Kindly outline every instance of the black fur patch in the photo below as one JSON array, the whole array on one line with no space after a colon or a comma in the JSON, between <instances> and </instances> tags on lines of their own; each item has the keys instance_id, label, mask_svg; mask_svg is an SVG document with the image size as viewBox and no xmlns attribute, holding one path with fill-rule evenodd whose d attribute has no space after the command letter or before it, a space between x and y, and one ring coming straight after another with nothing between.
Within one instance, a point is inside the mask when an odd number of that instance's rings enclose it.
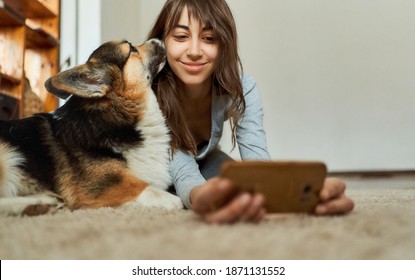
<instances>
[{"instance_id":1,"label":"black fur patch","mask_svg":"<svg viewBox=\"0 0 415 280\"><path fill-rule=\"evenodd\" d=\"M56 118L53 122L53 132L57 139L65 145L69 147L81 147L94 153L94 151L102 151L117 149L123 149L139 145L144 140L141 133L135 129L137 121L137 117L133 118L127 115L123 116L122 113L117 117L124 120L121 122L112 120L112 116L105 110L97 109L84 109L81 103L86 101L78 97L73 96L70 101L56 111L55 114ZM109 151L104 153L110 153Z\"/></svg>"},{"instance_id":2,"label":"black fur patch","mask_svg":"<svg viewBox=\"0 0 415 280\"><path fill-rule=\"evenodd\" d=\"M112 42L108 42L103 44L99 47L92 53L88 59L88 61L92 59L92 58L101 61L106 64L109 63L116 64L119 69L123 69L124 66L128 58L126 54L121 52L121 51L117 46L116 48L116 43ZM129 43L126 40L125 43Z\"/></svg>"},{"instance_id":3,"label":"black fur patch","mask_svg":"<svg viewBox=\"0 0 415 280\"><path fill-rule=\"evenodd\" d=\"M54 191L56 170L55 169L55 160L53 156L51 156L49 144L45 140L44 136L50 134L49 118L47 114L40 114L32 117L20 120L7 122L0 122L0 138L11 146L14 147L24 155L26 162L22 167L23 170L28 173L50 190Z\"/></svg>"}]
</instances>

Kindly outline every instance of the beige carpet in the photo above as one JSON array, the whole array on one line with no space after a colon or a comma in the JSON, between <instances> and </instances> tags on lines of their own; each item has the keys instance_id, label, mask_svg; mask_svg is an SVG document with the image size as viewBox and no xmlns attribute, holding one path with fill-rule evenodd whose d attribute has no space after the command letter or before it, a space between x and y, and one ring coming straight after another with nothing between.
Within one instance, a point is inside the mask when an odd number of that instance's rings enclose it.
<instances>
[{"instance_id":1,"label":"beige carpet","mask_svg":"<svg viewBox=\"0 0 415 280\"><path fill-rule=\"evenodd\" d=\"M348 184L348 195L356 201L356 209L348 216L320 217L305 215L272 215L259 225L241 224L218 226L207 225L191 212L185 210L173 212L139 209L124 211L113 209L83 210L72 212L62 210L56 214L36 217L0 218L0 259L415 259L415 177L401 177L378 180L350 178L346 180Z\"/></svg>"}]
</instances>

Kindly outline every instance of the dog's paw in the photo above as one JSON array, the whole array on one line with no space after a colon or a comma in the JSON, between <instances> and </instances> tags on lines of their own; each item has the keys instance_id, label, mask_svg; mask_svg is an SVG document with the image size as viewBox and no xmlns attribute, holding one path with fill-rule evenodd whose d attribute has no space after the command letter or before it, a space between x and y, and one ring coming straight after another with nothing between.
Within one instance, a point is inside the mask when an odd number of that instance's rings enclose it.
<instances>
[{"instance_id":1,"label":"dog's paw","mask_svg":"<svg viewBox=\"0 0 415 280\"><path fill-rule=\"evenodd\" d=\"M45 204L31 204L33 205L29 205L23 210L22 215L25 216L34 216L41 215L45 214L49 212L51 208L51 205Z\"/></svg>"},{"instance_id":2,"label":"dog's paw","mask_svg":"<svg viewBox=\"0 0 415 280\"><path fill-rule=\"evenodd\" d=\"M63 203L55 203L53 204L32 204L27 206L22 212L22 216L34 216L43 215L48 213L52 214L56 212L59 209L63 207Z\"/></svg>"},{"instance_id":3,"label":"dog's paw","mask_svg":"<svg viewBox=\"0 0 415 280\"><path fill-rule=\"evenodd\" d=\"M169 193L166 193L171 197L166 198L166 203L164 208L168 210L183 209L184 207L182 202L180 198L179 197Z\"/></svg>"},{"instance_id":4,"label":"dog's paw","mask_svg":"<svg viewBox=\"0 0 415 280\"><path fill-rule=\"evenodd\" d=\"M21 197L10 197L0 198L0 216L34 216L41 215L49 213L53 213L65 205L55 197L47 194L42 194L38 195Z\"/></svg>"},{"instance_id":5,"label":"dog's paw","mask_svg":"<svg viewBox=\"0 0 415 280\"><path fill-rule=\"evenodd\" d=\"M167 210L183 209L183 205L179 197L151 186L149 186L138 196L136 200L132 201L125 206L129 206L153 207L164 209Z\"/></svg>"}]
</instances>

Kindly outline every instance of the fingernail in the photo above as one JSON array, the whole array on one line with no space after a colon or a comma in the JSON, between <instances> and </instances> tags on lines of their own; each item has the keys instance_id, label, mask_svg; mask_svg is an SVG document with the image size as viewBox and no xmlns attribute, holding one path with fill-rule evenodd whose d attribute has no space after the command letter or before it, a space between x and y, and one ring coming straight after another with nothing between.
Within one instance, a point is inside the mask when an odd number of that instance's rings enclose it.
<instances>
[{"instance_id":1,"label":"fingernail","mask_svg":"<svg viewBox=\"0 0 415 280\"><path fill-rule=\"evenodd\" d=\"M247 194L243 194L240 198L240 203L243 207L244 206L248 204L250 200L250 196Z\"/></svg>"}]
</instances>

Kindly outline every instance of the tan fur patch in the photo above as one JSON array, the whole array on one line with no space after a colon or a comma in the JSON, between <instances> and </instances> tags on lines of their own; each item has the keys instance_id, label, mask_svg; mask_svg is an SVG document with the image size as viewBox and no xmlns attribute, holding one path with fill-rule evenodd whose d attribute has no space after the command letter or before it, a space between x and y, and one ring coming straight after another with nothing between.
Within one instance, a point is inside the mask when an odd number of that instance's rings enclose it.
<instances>
[{"instance_id":1,"label":"tan fur patch","mask_svg":"<svg viewBox=\"0 0 415 280\"><path fill-rule=\"evenodd\" d=\"M70 209L106 207L116 207L121 205L126 202L133 200L143 191L148 184L131 175L123 163L115 160L96 162L98 161L86 160L80 164L79 168L83 170L83 174L75 174L77 170L72 170L64 173L61 177L61 187L60 191L64 200Z\"/></svg>"},{"instance_id":2,"label":"tan fur patch","mask_svg":"<svg viewBox=\"0 0 415 280\"><path fill-rule=\"evenodd\" d=\"M122 179L120 183L116 185L112 186L108 188L102 193L97 197L81 192L78 193L77 201L77 205L72 208L88 208L111 207L117 207L125 203L133 200L137 198L144 189L149 185L144 182L139 180L133 176L125 174Z\"/></svg>"}]
</instances>

